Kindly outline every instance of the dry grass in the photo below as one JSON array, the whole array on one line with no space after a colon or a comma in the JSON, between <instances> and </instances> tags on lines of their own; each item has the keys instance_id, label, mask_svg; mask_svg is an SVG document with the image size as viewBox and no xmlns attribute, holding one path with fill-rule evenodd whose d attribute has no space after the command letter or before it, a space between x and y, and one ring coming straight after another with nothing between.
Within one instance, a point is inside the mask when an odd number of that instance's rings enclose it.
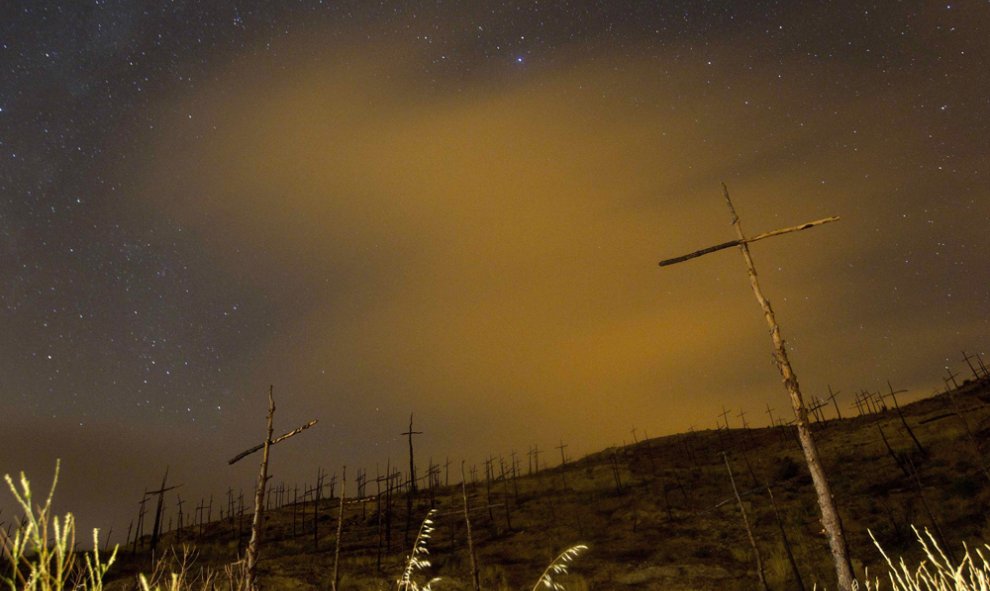
<instances>
[{"instance_id":1,"label":"dry grass","mask_svg":"<svg viewBox=\"0 0 990 591\"><path fill-rule=\"evenodd\" d=\"M93 530L93 552L83 554L83 562L79 561L79 554L75 549L75 520L70 512L61 517L53 513L52 501L58 480L60 465L57 461L52 485L43 505L35 505L29 481L22 471L17 487L9 473L3 477L24 515L12 538L0 531L0 545L2 549L3 565L9 571L0 580L12 591L19 589L26 591L61 591L65 589L103 590L103 578L116 559L117 547L104 563L99 553L99 530Z\"/></svg>"}]
</instances>

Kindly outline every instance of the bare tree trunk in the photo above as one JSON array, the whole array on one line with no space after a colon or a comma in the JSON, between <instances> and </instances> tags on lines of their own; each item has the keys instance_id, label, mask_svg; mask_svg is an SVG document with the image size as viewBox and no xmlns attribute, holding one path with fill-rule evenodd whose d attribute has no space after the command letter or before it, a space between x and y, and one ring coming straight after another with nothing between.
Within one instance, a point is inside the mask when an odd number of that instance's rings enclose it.
<instances>
[{"instance_id":1,"label":"bare tree trunk","mask_svg":"<svg viewBox=\"0 0 990 591\"><path fill-rule=\"evenodd\" d=\"M273 398L273 387L270 387L268 398L267 429L266 439L263 444L263 452L255 494L255 509L252 524L252 532L247 551L247 563L248 585L251 590L257 589L257 568L262 530L265 494L265 489L268 478L268 467L270 447L272 443L273 431L273 417L275 410L275 406Z\"/></svg>"},{"instance_id":2,"label":"bare tree trunk","mask_svg":"<svg viewBox=\"0 0 990 591\"><path fill-rule=\"evenodd\" d=\"M798 435L812 479L821 513L821 522L826 533L833 558L839 591L851 591L854 579L840 517L810 429L807 412L796 376L789 362L781 333L769 301L764 296L760 288L755 267L737 215L730 199L727 187L722 184L723 193L732 215L734 227L741 242L738 246L744 258L753 292L762 309L771 334L774 356L794 410Z\"/></svg>"}]
</instances>

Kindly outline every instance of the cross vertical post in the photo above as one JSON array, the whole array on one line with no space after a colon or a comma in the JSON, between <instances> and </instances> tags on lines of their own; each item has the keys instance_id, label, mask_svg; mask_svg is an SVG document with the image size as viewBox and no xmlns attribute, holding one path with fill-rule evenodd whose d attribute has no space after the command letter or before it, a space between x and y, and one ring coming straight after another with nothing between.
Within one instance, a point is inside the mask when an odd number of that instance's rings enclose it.
<instances>
[{"instance_id":1,"label":"cross vertical post","mask_svg":"<svg viewBox=\"0 0 990 591\"><path fill-rule=\"evenodd\" d=\"M729 429L728 416L730 415L730 411L726 409L724 405L722 405L722 411L723 411L720 416L722 417L722 420L725 424L726 431L727 430Z\"/></svg>"},{"instance_id":2,"label":"cross vertical post","mask_svg":"<svg viewBox=\"0 0 990 591\"><path fill-rule=\"evenodd\" d=\"M311 427L317 423L316 418L295 429L276 438L274 437L273 416L276 409L273 396L273 386L270 386L268 393L268 410L266 418L266 437L262 443L240 453L228 461L229 466L257 451L262 451L262 457L255 492L255 508L252 520L252 529L246 556L247 584L249 591L254 591L258 588L257 583L257 563L259 554L262 530L266 486L270 477L268 471L270 447L283 441Z\"/></svg>"},{"instance_id":3,"label":"cross vertical post","mask_svg":"<svg viewBox=\"0 0 990 591\"><path fill-rule=\"evenodd\" d=\"M562 439L559 445L555 447L560 450L561 458L561 466L566 466L566 462L565 449L569 445L563 443Z\"/></svg>"},{"instance_id":4,"label":"cross vertical post","mask_svg":"<svg viewBox=\"0 0 990 591\"><path fill-rule=\"evenodd\" d=\"M821 513L821 521L828 538L830 550L833 557L837 579L837 588L841 591L851 591L854 579L842 525L808 420L808 414L796 375L789 361L781 332L770 303L765 297L759 284L757 273L749 248L749 243L773 236L799 231L838 220L838 217L830 217L796 226L763 233L747 238L742 229L741 224L724 182L722 190L738 239L672 259L662 261L659 265L664 266L681 262L712 252L734 246L738 247L743 257L753 292L762 310L770 332L775 360L793 407L799 440L811 475Z\"/></svg>"},{"instance_id":5,"label":"cross vertical post","mask_svg":"<svg viewBox=\"0 0 990 591\"><path fill-rule=\"evenodd\" d=\"M837 419L841 420L842 416L837 402L836 397L840 392L833 392L831 387L832 386L828 385L829 396L826 400L831 401L834 407L836 413Z\"/></svg>"},{"instance_id":6,"label":"cross vertical post","mask_svg":"<svg viewBox=\"0 0 990 591\"><path fill-rule=\"evenodd\" d=\"M177 485L166 488L166 484L169 468L167 465L161 486L158 490L148 491L146 495L158 495L157 503L151 541L151 552L155 551L161 535L161 520L163 512L164 493L182 486L183 485Z\"/></svg>"},{"instance_id":7,"label":"cross vertical post","mask_svg":"<svg viewBox=\"0 0 990 591\"><path fill-rule=\"evenodd\" d=\"M958 377L958 374L953 372L949 367L946 367L947 380L952 383L954 389L959 389L959 385L957 381L956 382L956 377Z\"/></svg>"},{"instance_id":8,"label":"cross vertical post","mask_svg":"<svg viewBox=\"0 0 990 591\"><path fill-rule=\"evenodd\" d=\"M409 428L407 432L401 433L401 435L407 435L408 437L409 454L410 462L410 474L409 478L410 484L410 493L414 495L417 493L417 488L413 450L413 436L423 432L413 431L413 413L410 413Z\"/></svg>"}]
</instances>

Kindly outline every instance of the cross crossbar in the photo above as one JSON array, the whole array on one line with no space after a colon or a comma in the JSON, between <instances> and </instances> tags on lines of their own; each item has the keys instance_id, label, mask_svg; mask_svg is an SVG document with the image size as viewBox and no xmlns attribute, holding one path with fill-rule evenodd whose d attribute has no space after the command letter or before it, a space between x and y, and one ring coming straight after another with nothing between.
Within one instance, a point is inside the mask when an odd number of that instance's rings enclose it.
<instances>
[{"instance_id":1,"label":"cross crossbar","mask_svg":"<svg viewBox=\"0 0 990 591\"><path fill-rule=\"evenodd\" d=\"M799 225L770 231L766 232L747 238L733 240L702 249L693 252L685 255L661 261L658 266L667 266L679 263L717 251L754 242L775 236L803 230L839 220L839 216L831 216Z\"/></svg>"},{"instance_id":2,"label":"cross crossbar","mask_svg":"<svg viewBox=\"0 0 990 591\"><path fill-rule=\"evenodd\" d=\"M317 424L318 420L314 419L305 424L270 441L268 445L274 445L299 433ZM264 442L242 452L228 461L229 466L233 464L247 456L263 449L265 444Z\"/></svg>"}]
</instances>

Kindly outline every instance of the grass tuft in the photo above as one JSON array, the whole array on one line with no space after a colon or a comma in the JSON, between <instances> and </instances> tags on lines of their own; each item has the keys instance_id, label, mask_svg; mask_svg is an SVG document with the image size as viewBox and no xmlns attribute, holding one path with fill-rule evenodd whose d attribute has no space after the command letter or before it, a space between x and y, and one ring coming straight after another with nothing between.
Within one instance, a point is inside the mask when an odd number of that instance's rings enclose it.
<instances>
[{"instance_id":1,"label":"grass tuft","mask_svg":"<svg viewBox=\"0 0 990 591\"><path fill-rule=\"evenodd\" d=\"M12 538L0 531L0 548L8 573L1 576L0 581L12 591L56 591L82 589L93 591L102 591L104 576L116 559L117 545L105 563L101 560L99 549L99 529L93 529L93 552L84 554L85 562L79 563L75 549L75 521L72 513L67 513L61 518L53 513L52 502L60 470L60 463L57 459L52 485L43 505L35 505L29 482L24 473L20 473L18 487L9 474L4 474L4 479L18 504L24 512L24 517Z\"/></svg>"},{"instance_id":2,"label":"grass tuft","mask_svg":"<svg viewBox=\"0 0 990 591\"><path fill-rule=\"evenodd\" d=\"M887 562L892 591L990 591L990 545L984 545L983 549L976 549L974 557L967 546L963 543L964 553L963 557L956 565L939 546L935 538L926 528L923 535L912 526L913 531L926 556L916 568L909 567L901 557L896 564L883 549L870 531L871 538ZM871 582L868 576L864 588L868 591L879 591L881 587L878 579ZM984 555L983 550L989 553Z\"/></svg>"}]
</instances>

